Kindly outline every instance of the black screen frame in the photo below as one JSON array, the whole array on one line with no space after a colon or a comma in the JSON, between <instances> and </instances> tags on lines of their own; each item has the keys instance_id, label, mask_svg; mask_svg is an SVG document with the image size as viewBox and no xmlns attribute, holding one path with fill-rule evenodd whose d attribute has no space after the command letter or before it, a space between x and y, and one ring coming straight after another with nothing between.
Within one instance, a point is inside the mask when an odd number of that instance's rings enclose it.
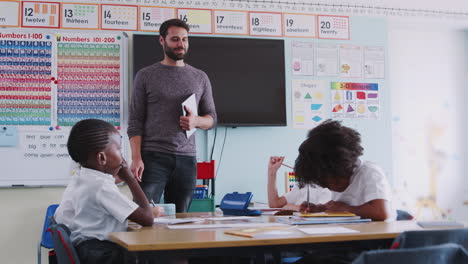
<instances>
[{"instance_id":1,"label":"black screen frame","mask_svg":"<svg viewBox=\"0 0 468 264\"><path fill-rule=\"evenodd\" d=\"M217 37L209 36L190 36L188 54L185 62L207 73L211 81L214 98L218 116L218 126L236 127L261 126L287 126L286 107L286 79L284 49L284 39L236 38ZM247 78L253 78L257 85L263 81L268 82L278 83L273 90L273 94L267 97L266 111L254 111L246 112L238 111L232 112L224 111L220 104L230 104L237 101L240 106L250 100L249 106L253 107L259 98L247 98L242 91L233 95L236 99L219 99L228 93L232 93L233 89L227 89L220 95L220 87L225 87L221 83L231 85L236 82L242 81L247 82ZM159 35L133 34L133 78L140 69L153 64L163 59L163 52L159 40ZM227 75L220 70L226 68L227 63L233 63L234 59L236 65L243 65L235 68L236 76L232 74ZM248 68L253 68L252 64L259 65L270 72L247 72ZM268 87L261 87L263 92L270 92ZM212 61L213 66L206 66L208 59ZM263 61L266 59L274 60L271 62ZM271 69L267 67L274 67L274 73ZM249 80L249 86L253 85ZM262 77L255 76L260 74Z\"/></svg>"}]
</instances>

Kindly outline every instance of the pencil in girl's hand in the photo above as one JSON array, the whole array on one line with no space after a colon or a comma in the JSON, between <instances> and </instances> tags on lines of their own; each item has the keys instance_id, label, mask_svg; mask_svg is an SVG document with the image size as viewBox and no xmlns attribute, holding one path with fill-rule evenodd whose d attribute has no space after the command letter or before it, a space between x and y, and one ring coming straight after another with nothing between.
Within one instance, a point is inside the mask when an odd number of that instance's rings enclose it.
<instances>
[{"instance_id":1,"label":"pencil in girl's hand","mask_svg":"<svg viewBox=\"0 0 468 264\"><path fill-rule=\"evenodd\" d=\"M283 163L280 165L287 167L291 169L293 169L295 168L291 166Z\"/></svg>"}]
</instances>

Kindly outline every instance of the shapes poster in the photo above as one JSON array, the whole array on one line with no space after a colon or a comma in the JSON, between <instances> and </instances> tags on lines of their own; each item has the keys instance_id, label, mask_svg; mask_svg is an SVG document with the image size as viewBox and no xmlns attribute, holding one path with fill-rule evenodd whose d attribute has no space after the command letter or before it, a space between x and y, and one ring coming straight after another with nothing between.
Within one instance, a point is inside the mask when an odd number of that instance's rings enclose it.
<instances>
[{"instance_id":1,"label":"shapes poster","mask_svg":"<svg viewBox=\"0 0 468 264\"><path fill-rule=\"evenodd\" d=\"M314 127L324 120L325 108L325 88L324 81L316 80L293 80L292 89L293 124L293 128L304 129L309 129Z\"/></svg>"},{"instance_id":2,"label":"shapes poster","mask_svg":"<svg viewBox=\"0 0 468 264\"><path fill-rule=\"evenodd\" d=\"M379 118L380 109L379 86L377 83L353 83L331 82L331 99L332 105L331 114L332 118L352 118L375 119Z\"/></svg>"}]
</instances>

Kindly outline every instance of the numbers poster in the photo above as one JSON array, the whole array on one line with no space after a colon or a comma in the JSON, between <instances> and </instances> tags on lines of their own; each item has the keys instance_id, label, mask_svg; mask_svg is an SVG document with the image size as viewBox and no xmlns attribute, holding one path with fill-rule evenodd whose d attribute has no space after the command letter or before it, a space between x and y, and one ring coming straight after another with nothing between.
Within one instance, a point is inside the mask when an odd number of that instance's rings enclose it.
<instances>
[{"instance_id":1,"label":"numbers poster","mask_svg":"<svg viewBox=\"0 0 468 264\"><path fill-rule=\"evenodd\" d=\"M122 82L122 36L113 34L46 33L12 31L0 33L0 125L31 126L44 126L48 129L59 129L63 126L69 127L81 119L90 118L97 118L105 120L117 126L121 126Z\"/></svg>"}]
</instances>

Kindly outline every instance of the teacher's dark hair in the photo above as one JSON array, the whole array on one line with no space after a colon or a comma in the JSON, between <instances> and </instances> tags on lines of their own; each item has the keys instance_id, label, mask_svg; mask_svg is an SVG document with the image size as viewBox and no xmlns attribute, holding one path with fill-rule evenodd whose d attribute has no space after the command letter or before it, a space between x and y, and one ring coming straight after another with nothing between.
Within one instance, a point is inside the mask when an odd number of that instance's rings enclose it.
<instances>
[{"instance_id":1,"label":"teacher's dark hair","mask_svg":"<svg viewBox=\"0 0 468 264\"><path fill-rule=\"evenodd\" d=\"M187 30L188 33L189 31L189 27L187 23L182 20L178 19L169 19L171 20L167 20L161 24L159 31L160 35L161 36L165 39L168 33L168 29L172 26L179 27L181 27Z\"/></svg>"},{"instance_id":2,"label":"teacher's dark hair","mask_svg":"<svg viewBox=\"0 0 468 264\"><path fill-rule=\"evenodd\" d=\"M87 119L77 122L71 129L67 144L69 154L74 161L84 165L88 159L88 155L104 150L109 143L111 134L117 131L114 126L109 123L102 120L94 119Z\"/></svg>"}]
</instances>

